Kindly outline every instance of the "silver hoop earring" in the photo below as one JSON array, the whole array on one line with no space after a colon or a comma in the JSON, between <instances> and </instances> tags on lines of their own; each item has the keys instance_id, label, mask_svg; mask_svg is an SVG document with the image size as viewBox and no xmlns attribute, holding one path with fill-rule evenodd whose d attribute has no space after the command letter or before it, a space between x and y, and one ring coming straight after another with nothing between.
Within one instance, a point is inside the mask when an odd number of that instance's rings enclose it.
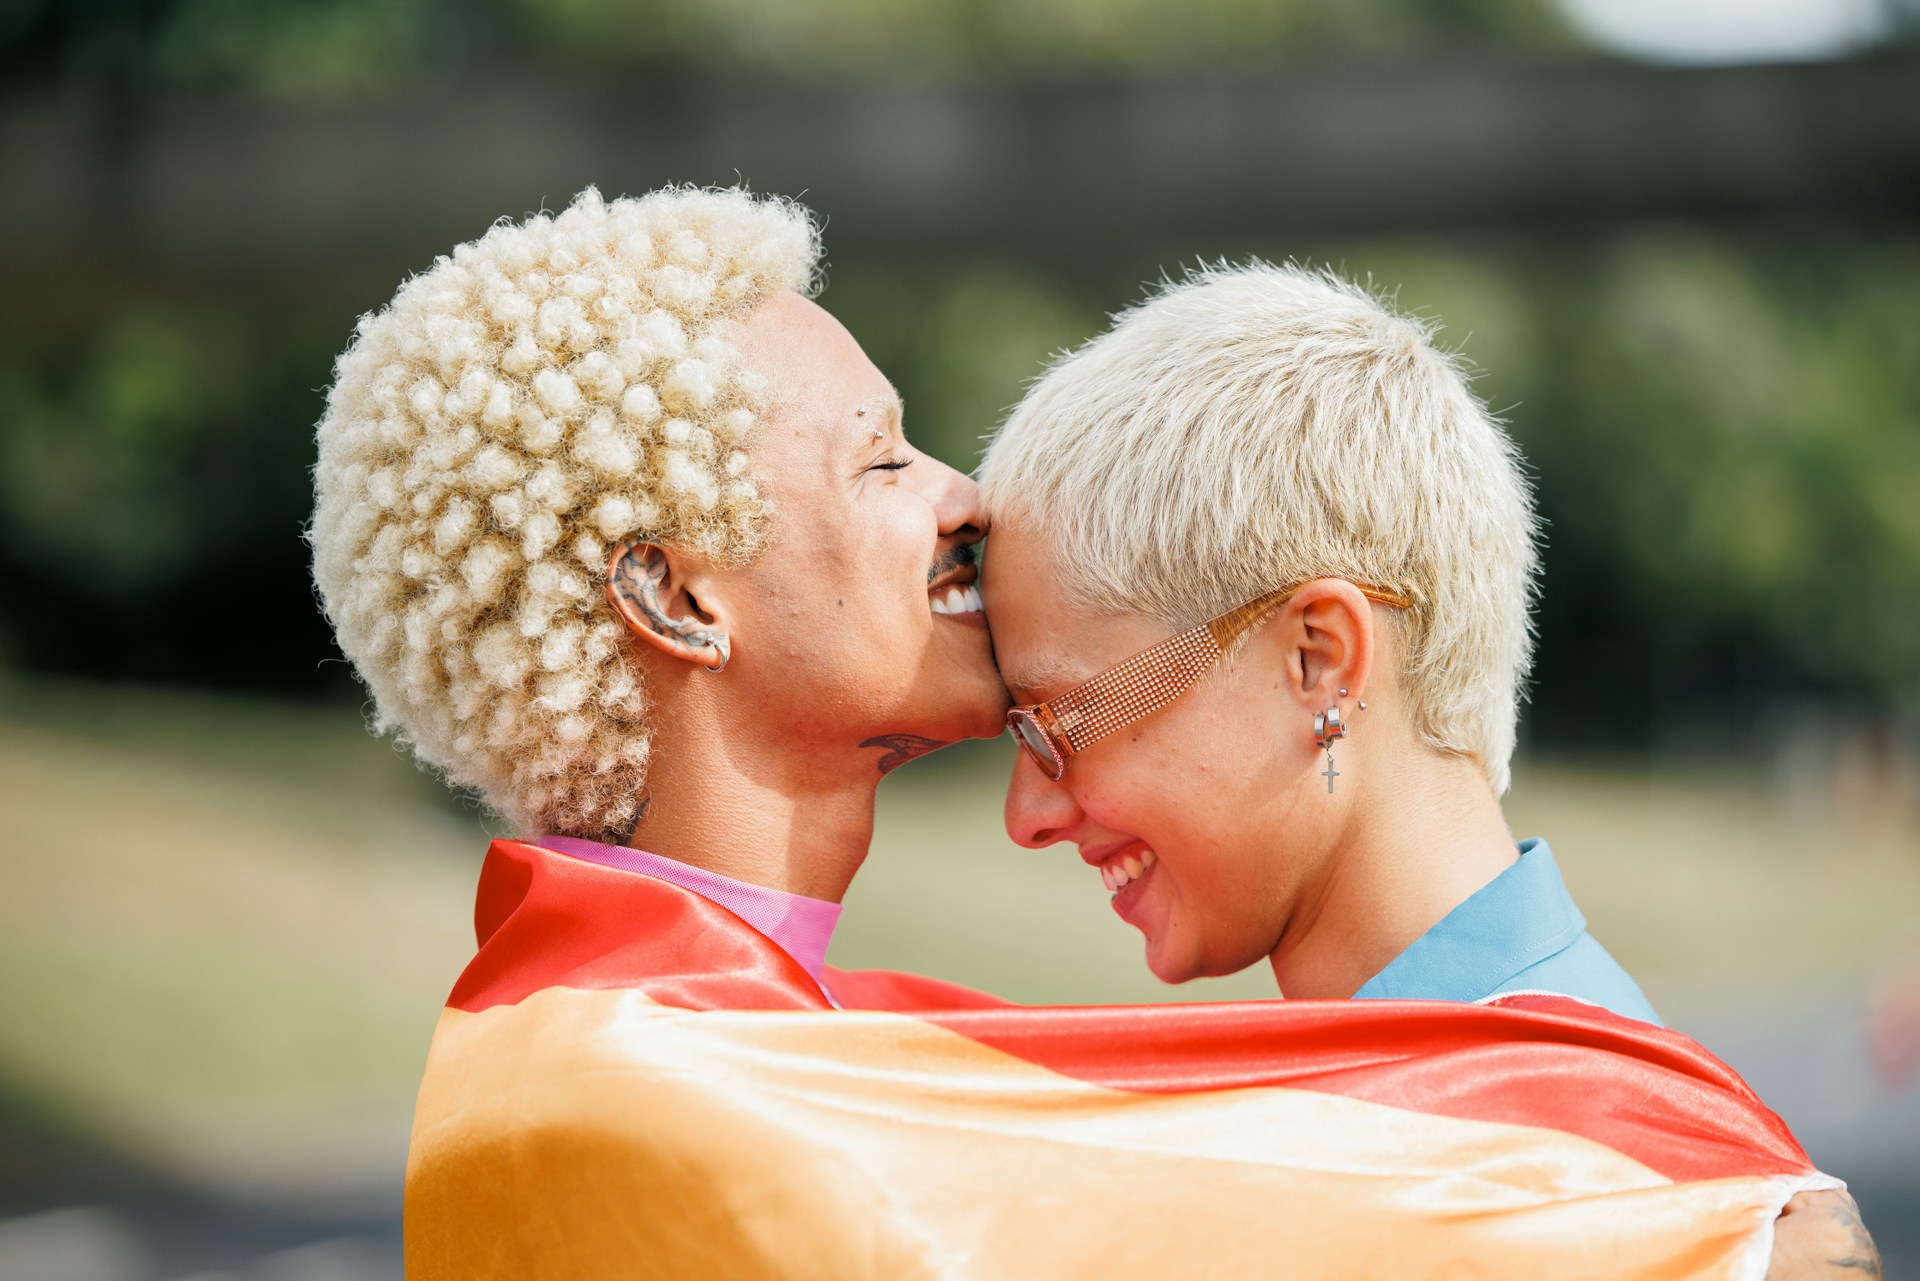
<instances>
[{"instance_id":1,"label":"silver hoop earring","mask_svg":"<svg viewBox=\"0 0 1920 1281\"><path fill-rule=\"evenodd\" d=\"M717 665L706 665L706 671L717 674L723 672L730 661L730 641L726 634L718 633L713 637L712 645L719 652L720 660Z\"/></svg>"},{"instance_id":2,"label":"silver hoop earring","mask_svg":"<svg viewBox=\"0 0 1920 1281\"><path fill-rule=\"evenodd\" d=\"M1326 767L1321 773L1327 780L1328 795L1334 794L1335 779L1341 775L1335 767L1331 745L1333 741L1345 737L1346 730L1338 704L1322 712L1314 714L1313 723L1316 745L1326 750Z\"/></svg>"}]
</instances>

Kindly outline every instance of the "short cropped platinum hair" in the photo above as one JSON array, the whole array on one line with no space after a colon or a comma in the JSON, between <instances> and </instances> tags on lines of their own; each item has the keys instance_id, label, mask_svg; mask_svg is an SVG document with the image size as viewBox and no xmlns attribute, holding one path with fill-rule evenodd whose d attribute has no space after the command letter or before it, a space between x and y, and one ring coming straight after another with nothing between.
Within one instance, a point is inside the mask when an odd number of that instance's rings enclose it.
<instances>
[{"instance_id":1,"label":"short cropped platinum hair","mask_svg":"<svg viewBox=\"0 0 1920 1281\"><path fill-rule=\"evenodd\" d=\"M747 451L772 392L737 352L736 323L777 290L814 291L821 246L814 222L802 207L733 190L672 188L606 202L590 188L562 213L494 227L404 283L387 306L364 317L338 365L318 427L317 501L310 533L314 578L341 647L374 697L376 730L394 732L454 785L476 790L516 828L604 838L630 829L645 791L650 705L602 586L611 551L622 539L645 538L739 561L761 546L768 507L752 479Z\"/></svg>"},{"instance_id":2,"label":"short cropped platinum hair","mask_svg":"<svg viewBox=\"0 0 1920 1281\"><path fill-rule=\"evenodd\" d=\"M1413 598L1413 608L1394 612L1410 723L1426 745L1475 759L1498 795L1507 790L1521 688L1530 662L1537 525L1517 449L1468 384L1460 360L1434 347L1433 324L1401 314L1365 290L1330 273L1258 263L1201 269L1116 318L1110 330L1056 361L993 439L979 473L992 518L1052 543L1064 592L1082 609L1156 617L1175 629L1190 626L1280 586L1331 576L1392 589Z\"/></svg>"}]
</instances>

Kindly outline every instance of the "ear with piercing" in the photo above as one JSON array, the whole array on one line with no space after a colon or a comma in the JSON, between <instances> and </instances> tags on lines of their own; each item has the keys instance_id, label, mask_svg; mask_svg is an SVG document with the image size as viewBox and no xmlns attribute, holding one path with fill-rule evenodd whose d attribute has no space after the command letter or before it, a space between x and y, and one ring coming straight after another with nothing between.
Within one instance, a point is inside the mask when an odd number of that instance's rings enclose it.
<instances>
[{"instance_id":1,"label":"ear with piercing","mask_svg":"<svg viewBox=\"0 0 1920 1281\"><path fill-rule=\"evenodd\" d=\"M1336 704L1313 716L1313 726L1316 746L1326 751L1326 767L1320 772L1327 780L1327 791L1330 796L1334 791L1335 781L1340 775L1334 764L1332 744L1346 735L1347 730L1339 705ZM1349 688L1343 687L1338 690L1338 695L1343 698L1349 696ZM1359 710L1365 710L1367 705L1364 701L1358 704Z\"/></svg>"},{"instance_id":2,"label":"ear with piercing","mask_svg":"<svg viewBox=\"0 0 1920 1281\"><path fill-rule=\"evenodd\" d=\"M631 622L637 621L657 635L672 638L690 650L710 649L717 661L705 664L707 670L716 674L723 671L730 660L730 638L725 631L692 618L674 618L663 605L670 570L665 556L658 546L639 541L615 550L609 569L607 587L610 603Z\"/></svg>"}]
</instances>

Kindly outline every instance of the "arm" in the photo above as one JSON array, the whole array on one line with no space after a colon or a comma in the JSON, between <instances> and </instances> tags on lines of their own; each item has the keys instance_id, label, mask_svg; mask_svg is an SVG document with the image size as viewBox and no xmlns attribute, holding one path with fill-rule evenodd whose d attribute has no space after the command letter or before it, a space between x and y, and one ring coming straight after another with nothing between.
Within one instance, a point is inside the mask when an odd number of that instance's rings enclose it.
<instances>
[{"instance_id":1,"label":"arm","mask_svg":"<svg viewBox=\"0 0 1920 1281\"><path fill-rule=\"evenodd\" d=\"M1854 1200L1846 1191L1835 1189L1800 1193L1791 1199L1776 1222L1774 1247L1766 1281L1880 1281L1882 1273L1878 1252L1865 1228Z\"/></svg>"}]
</instances>

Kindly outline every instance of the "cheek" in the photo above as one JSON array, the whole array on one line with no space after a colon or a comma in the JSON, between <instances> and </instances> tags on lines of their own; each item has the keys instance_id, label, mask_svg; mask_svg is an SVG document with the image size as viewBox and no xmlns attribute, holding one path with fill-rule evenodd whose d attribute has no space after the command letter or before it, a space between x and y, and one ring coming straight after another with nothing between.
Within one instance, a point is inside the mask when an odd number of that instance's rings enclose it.
<instances>
[{"instance_id":1,"label":"cheek","mask_svg":"<svg viewBox=\"0 0 1920 1281\"><path fill-rule=\"evenodd\" d=\"M1087 800L1088 813L1106 826L1143 839L1166 864L1179 912L1189 925L1201 926L1218 916L1229 916L1258 882L1260 869L1249 855L1260 843L1244 839L1249 821L1262 810L1258 765L1238 757L1233 745L1209 730L1206 717L1194 716L1184 724L1141 729L1138 739L1127 744L1127 769L1103 772L1099 786Z\"/></svg>"},{"instance_id":2,"label":"cheek","mask_svg":"<svg viewBox=\"0 0 1920 1281\"><path fill-rule=\"evenodd\" d=\"M919 497L904 489L895 489L867 513L872 530L873 552L876 564L894 564L923 578L932 561L939 535L937 520L932 509Z\"/></svg>"},{"instance_id":3,"label":"cheek","mask_svg":"<svg viewBox=\"0 0 1920 1281\"><path fill-rule=\"evenodd\" d=\"M1075 780L1075 799L1090 821L1109 832L1143 840L1159 854L1170 852L1175 859L1184 862L1203 841L1210 798L1195 793L1197 779L1181 762L1150 750L1145 740L1128 741L1128 731L1099 742L1093 752L1072 762L1068 775Z\"/></svg>"}]
</instances>

